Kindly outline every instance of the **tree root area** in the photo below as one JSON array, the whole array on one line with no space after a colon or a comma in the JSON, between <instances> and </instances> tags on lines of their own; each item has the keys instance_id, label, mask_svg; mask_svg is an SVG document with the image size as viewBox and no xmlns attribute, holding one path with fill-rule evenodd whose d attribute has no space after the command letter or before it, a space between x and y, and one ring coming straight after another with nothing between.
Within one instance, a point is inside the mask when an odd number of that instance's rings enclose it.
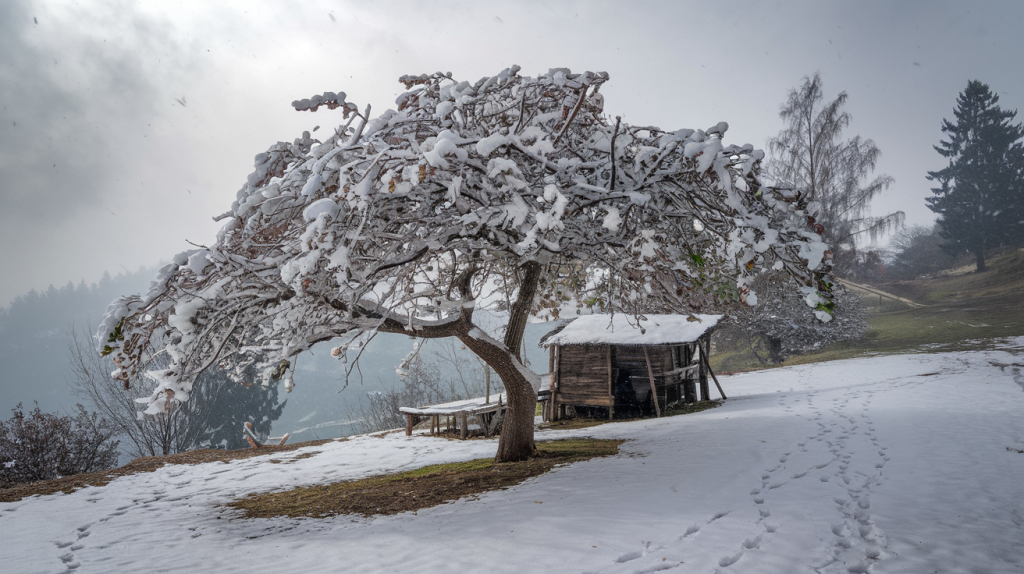
<instances>
[{"instance_id":1,"label":"tree root area","mask_svg":"<svg viewBox=\"0 0 1024 574\"><path fill-rule=\"evenodd\" d=\"M571 439L536 444L538 449L529 460L510 463L496 463L491 459L480 459L464 462L430 466L408 472L317 486L299 488L287 491L254 495L227 505L243 511L246 518L265 518L278 516L319 518L345 514L356 514L365 516L390 515L427 508L494 490L505 489L548 471L557 465L573 463L593 458L617 454L621 440Z\"/></svg>"}]
</instances>

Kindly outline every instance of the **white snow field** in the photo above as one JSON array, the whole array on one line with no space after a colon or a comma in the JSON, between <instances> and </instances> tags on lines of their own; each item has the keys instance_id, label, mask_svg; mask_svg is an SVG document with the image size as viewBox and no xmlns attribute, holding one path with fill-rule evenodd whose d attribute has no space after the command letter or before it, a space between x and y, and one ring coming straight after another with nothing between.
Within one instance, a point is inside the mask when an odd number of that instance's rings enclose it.
<instances>
[{"instance_id":1,"label":"white snow field","mask_svg":"<svg viewBox=\"0 0 1024 574\"><path fill-rule=\"evenodd\" d=\"M578 431L538 432L538 440L578 435L629 439L619 455L561 467L515 487L413 513L373 518L287 519L241 519L219 505L250 493L333 481L493 455L494 441L452 441L395 433L383 438L365 436L293 452L226 463L165 467L155 472L120 478L106 486L0 504L0 569L4 572L274 572L619 572L876 573L1024 573L1024 452L1024 370L1024 337L998 342L997 350L874 357L778 369L721 378L730 399L721 407L693 415L604 425ZM311 450L318 454L303 460L294 457Z\"/></svg>"}]
</instances>

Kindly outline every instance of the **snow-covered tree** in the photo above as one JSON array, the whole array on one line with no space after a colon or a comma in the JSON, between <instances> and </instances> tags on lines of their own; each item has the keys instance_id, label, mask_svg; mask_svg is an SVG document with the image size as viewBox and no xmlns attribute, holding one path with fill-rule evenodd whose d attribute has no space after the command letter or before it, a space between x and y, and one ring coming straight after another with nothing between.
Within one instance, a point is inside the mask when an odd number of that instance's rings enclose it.
<instances>
[{"instance_id":1,"label":"snow-covered tree","mask_svg":"<svg viewBox=\"0 0 1024 574\"><path fill-rule=\"evenodd\" d=\"M455 337L492 367L505 384L509 407L495 460L524 460L533 452L533 420L538 378L520 359L522 336L528 317L551 318L585 305L634 314L656 310L694 313L740 300L752 303L757 299L746 284L765 267L796 278L822 317L830 286L827 248L807 224L806 199L798 193L763 187L757 172L764 154L750 146L725 145L725 122L706 130L666 130L607 121L600 89L608 74L554 69L537 77L520 76L517 65L471 84L441 73L400 78L408 91L397 98L397 107L372 119L368 105L362 113L339 92L293 102L297 110L341 109L347 122L321 143L306 134L292 143L280 142L256 157L256 169L239 192L213 245L183 253L161 271L148 295L121 298L111 305L97 334L99 350L113 356L123 380L144 366L155 353L166 353L171 363L159 372L147 413L159 412L171 401L187 401L196 376L214 363L238 373L253 364L267 381L290 378L295 356L319 342L340 339L333 353L344 360L376 332L402 333L421 338ZM508 315L501 341L473 323L477 306L492 306Z\"/></svg>"},{"instance_id":2,"label":"snow-covered tree","mask_svg":"<svg viewBox=\"0 0 1024 574\"><path fill-rule=\"evenodd\" d=\"M841 341L861 339L867 331L866 310L860 302L860 297L841 286L833 289L833 299L825 305L832 306L832 319L827 322L820 321L808 306L806 300L790 285L791 279L787 276L768 272L754 279L752 286L760 294L756 306L738 307L730 318L746 332L752 351L756 346L755 341L759 338L767 349L771 363L781 363L790 355L811 352ZM764 362L754 349L757 359Z\"/></svg>"}]
</instances>

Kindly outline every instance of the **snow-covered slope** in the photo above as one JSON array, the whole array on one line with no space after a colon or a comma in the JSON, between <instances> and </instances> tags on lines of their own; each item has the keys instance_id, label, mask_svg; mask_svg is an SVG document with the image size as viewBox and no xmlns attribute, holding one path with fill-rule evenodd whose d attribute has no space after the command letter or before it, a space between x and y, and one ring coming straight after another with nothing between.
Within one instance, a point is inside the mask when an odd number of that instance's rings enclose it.
<instances>
[{"instance_id":1,"label":"snow-covered slope","mask_svg":"<svg viewBox=\"0 0 1024 574\"><path fill-rule=\"evenodd\" d=\"M997 351L889 356L801 366L721 378L730 399L722 408L679 417L606 425L578 431L537 433L540 440L576 435L629 438L620 455L560 468L508 490L402 515L373 518L243 520L217 506L251 492L345 479L494 454L494 441L450 441L397 434L383 438L361 437L311 448L317 455L297 460L302 451L273 456L286 462L269 465L267 456L226 463L171 467L119 479L106 486L0 505L0 561L5 572L349 572L717 572L1024 572L1024 453L1024 370L1024 338L1002 342Z\"/></svg>"}]
</instances>

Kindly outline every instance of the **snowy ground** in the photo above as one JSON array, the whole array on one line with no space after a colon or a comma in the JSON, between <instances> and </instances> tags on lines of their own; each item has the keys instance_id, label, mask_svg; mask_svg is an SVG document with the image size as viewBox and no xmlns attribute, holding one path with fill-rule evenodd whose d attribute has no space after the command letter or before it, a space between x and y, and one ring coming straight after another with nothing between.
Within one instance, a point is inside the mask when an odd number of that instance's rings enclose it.
<instances>
[{"instance_id":1,"label":"snowy ground","mask_svg":"<svg viewBox=\"0 0 1024 574\"><path fill-rule=\"evenodd\" d=\"M844 572L1024 572L1024 455L1012 449L1024 450L1024 337L1001 343L996 351L891 356L817 364L722 378L730 400L720 408L681 417L606 425L580 431L538 433L539 440L575 435L629 438L620 455L559 468L509 490L403 515L373 518L242 520L219 505L251 492L360 477L441 462L492 456L493 441L450 441L397 434L385 438L361 437L312 449L315 457L295 459L303 450L282 455L226 463L171 467L118 479L107 486L0 505L0 563L4 572L409 572L747 572L751 573Z\"/></svg>"}]
</instances>

